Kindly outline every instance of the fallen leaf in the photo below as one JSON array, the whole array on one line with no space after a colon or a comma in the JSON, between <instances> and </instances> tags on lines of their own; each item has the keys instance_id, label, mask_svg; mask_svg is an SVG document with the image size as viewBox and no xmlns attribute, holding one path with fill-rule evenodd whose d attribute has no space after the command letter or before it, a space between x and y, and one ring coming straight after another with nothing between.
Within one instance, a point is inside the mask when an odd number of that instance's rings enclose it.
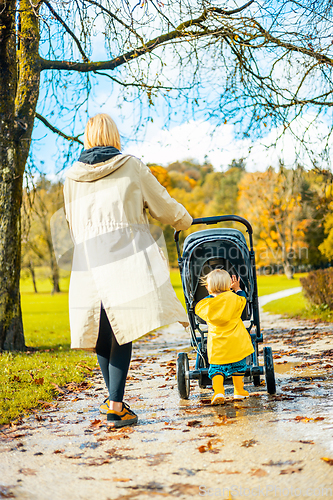
<instances>
[{"instance_id":1,"label":"fallen leaf","mask_svg":"<svg viewBox=\"0 0 333 500\"><path fill-rule=\"evenodd\" d=\"M117 482L128 482L132 479L128 478L113 478L112 481Z\"/></svg>"},{"instance_id":2,"label":"fallen leaf","mask_svg":"<svg viewBox=\"0 0 333 500\"><path fill-rule=\"evenodd\" d=\"M34 383L37 385L43 385L44 383L44 378L42 377L40 378L38 378L34 379Z\"/></svg>"},{"instance_id":3,"label":"fallen leaf","mask_svg":"<svg viewBox=\"0 0 333 500\"><path fill-rule=\"evenodd\" d=\"M269 474L264 470L259 468L257 469L251 469L251 473L249 473L253 476L259 477L263 477Z\"/></svg>"},{"instance_id":4,"label":"fallen leaf","mask_svg":"<svg viewBox=\"0 0 333 500\"><path fill-rule=\"evenodd\" d=\"M218 419L221 420L215 424L218 425L225 425L234 423L234 420L232 420L228 419L228 417L224 415L218 415Z\"/></svg>"},{"instance_id":5,"label":"fallen leaf","mask_svg":"<svg viewBox=\"0 0 333 500\"><path fill-rule=\"evenodd\" d=\"M207 451L207 447L204 445L202 445L198 447L198 451L201 453L203 453Z\"/></svg>"},{"instance_id":6,"label":"fallen leaf","mask_svg":"<svg viewBox=\"0 0 333 500\"><path fill-rule=\"evenodd\" d=\"M246 440L240 445L243 447L250 447L254 446L259 442L254 439L249 439L251 440Z\"/></svg>"},{"instance_id":7,"label":"fallen leaf","mask_svg":"<svg viewBox=\"0 0 333 500\"><path fill-rule=\"evenodd\" d=\"M202 421L198 420L187 421L187 426L192 427L201 427L202 425L201 426L201 422Z\"/></svg>"},{"instance_id":8,"label":"fallen leaf","mask_svg":"<svg viewBox=\"0 0 333 500\"><path fill-rule=\"evenodd\" d=\"M82 368L89 371L93 371L94 369L90 367L85 364L77 364L77 366L76 364L77 368Z\"/></svg>"},{"instance_id":9,"label":"fallen leaf","mask_svg":"<svg viewBox=\"0 0 333 500\"><path fill-rule=\"evenodd\" d=\"M286 469L284 469L280 471L280 475L289 474L297 473L302 471L304 469L301 467L295 467L291 466Z\"/></svg>"},{"instance_id":10,"label":"fallen leaf","mask_svg":"<svg viewBox=\"0 0 333 500\"><path fill-rule=\"evenodd\" d=\"M302 461L294 461L290 460L284 461L279 461L275 462L271 460L268 462L261 465L268 466L277 466L292 465L296 465L294 464L299 463Z\"/></svg>"},{"instance_id":11,"label":"fallen leaf","mask_svg":"<svg viewBox=\"0 0 333 500\"><path fill-rule=\"evenodd\" d=\"M217 436L217 434L213 433L203 433L205 434L200 434L199 437L203 437L203 438L207 437L208 438L212 438Z\"/></svg>"},{"instance_id":12,"label":"fallen leaf","mask_svg":"<svg viewBox=\"0 0 333 500\"><path fill-rule=\"evenodd\" d=\"M297 415L294 419L290 419L299 422L301 422L305 423L316 420L314 418ZM316 417L320 420L321 420L324 418L322 417Z\"/></svg>"},{"instance_id":13,"label":"fallen leaf","mask_svg":"<svg viewBox=\"0 0 333 500\"><path fill-rule=\"evenodd\" d=\"M65 394L65 392L56 384L52 382L50 385L54 387L54 389L60 393L61 394Z\"/></svg>"},{"instance_id":14,"label":"fallen leaf","mask_svg":"<svg viewBox=\"0 0 333 500\"><path fill-rule=\"evenodd\" d=\"M310 441L303 440L298 441L303 444L315 444L314 441L308 440Z\"/></svg>"},{"instance_id":15,"label":"fallen leaf","mask_svg":"<svg viewBox=\"0 0 333 500\"><path fill-rule=\"evenodd\" d=\"M12 488L14 488L14 486L4 486L0 485L0 498L14 498L17 496L11 491L9 490Z\"/></svg>"},{"instance_id":16,"label":"fallen leaf","mask_svg":"<svg viewBox=\"0 0 333 500\"><path fill-rule=\"evenodd\" d=\"M92 421L91 420L90 427L95 427L99 428L102 424L103 426L103 422L99 419L96 419Z\"/></svg>"},{"instance_id":17,"label":"fallen leaf","mask_svg":"<svg viewBox=\"0 0 333 500\"><path fill-rule=\"evenodd\" d=\"M200 403L203 405L209 405L210 407L211 403L211 400L209 399L200 399Z\"/></svg>"},{"instance_id":18,"label":"fallen leaf","mask_svg":"<svg viewBox=\"0 0 333 500\"><path fill-rule=\"evenodd\" d=\"M171 454L172 453L168 452L166 453L148 454L143 458L147 458L149 466L154 466L159 465L165 460L167 456Z\"/></svg>"},{"instance_id":19,"label":"fallen leaf","mask_svg":"<svg viewBox=\"0 0 333 500\"><path fill-rule=\"evenodd\" d=\"M332 466L333 464L333 459L331 458L325 457L321 457L321 460L325 461L327 463Z\"/></svg>"},{"instance_id":20,"label":"fallen leaf","mask_svg":"<svg viewBox=\"0 0 333 500\"><path fill-rule=\"evenodd\" d=\"M29 476L27 475L36 475L36 473L37 471L33 469L29 468L23 468L18 471L21 475L22 474Z\"/></svg>"},{"instance_id":21,"label":"fallen leaf","mask_svg":"<svg viewBox=\"0 0 333 500\"><path fill-rule=\"evenodd\" d=\"M101 465L110 463L110 460L108 459L101 458L97 458L89 461L85 461L85 465L92 466L101 466Z\"/></svg>"},{"instance_id":22,"label":"fallen leaf","mask_svg":"<svg viewBox=\"0 0 333 500\"><path fill-rule=\"evenodd\" d=\"M62 449L58 449L53 452L55 454L60 454L64 452L66 450Z\"/></svg>"},{"instance_id":23,"label":"fallen leaf","mask_svg":"<svg viewBox=\"0 0 333 500\"><path fill-rule=\"evenodd\" d=\"M189 484L186 483L184 484L181 483L171 484L169 494L176 495L177 493L177 496L187 494L194 496L194 495L197 496L199 489L197 485Z\"/></svg>"}]
</instances>

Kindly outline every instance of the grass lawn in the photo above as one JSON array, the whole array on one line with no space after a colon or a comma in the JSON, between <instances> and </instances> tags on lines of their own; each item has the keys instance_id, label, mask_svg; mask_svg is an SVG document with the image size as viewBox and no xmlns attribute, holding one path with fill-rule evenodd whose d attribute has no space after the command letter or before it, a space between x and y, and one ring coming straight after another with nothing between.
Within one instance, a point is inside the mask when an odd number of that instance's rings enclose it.
<instances>
[{"instance_id":1,"label":"grass lawn","mask_svg":"<svg viewBox=\"0 0 333 500\"><path fill-rule=\"evenodd\" d=\"M42 293L35 294L32 290L32 283L27 279L21 282L23 319L26 345L38 350L25 353L0 353L1 384L0 389L0 399L1 403L0 424L8 423L12 419L18 418L30 409L53 399L57 393L56 385L60 387L71 382L79 383L84 380L91 370L96 367L96 358L94 354L82 351L70 350L70 337L68 311L68 292L51 295L51 283L47 280L38 280L37 287ZM66 290L66 280L61 283L63 289Z\"/></svg>"},{"instance_id":2,"label":"grass lawn","mask_svg":"<svg viewBox=\"0 0 333 500\"><path fill-rule=\"evenodd\" d=\"M299 273L294 275L294 279L289 279L284 275L278 275L258 276L257 278L258 288L258 292L259 296L262 296L274 293L283 290L297 287L301 286L299 281L300 277L306 276L306 273Z\"/></svg>"},{"instance_id":3,"label":"grass lawn","mask_svg":"<svg viewBox=\"0 0 333 500\"><path fill-rule=\"evenodd\" d=\"M301 292L297 294L270 302L263 307L263 310L270 313L283 315L289 317L295 317L307 319L317 319L321 321L326 321L333 322L333 311L331 311L327 308L314 306L309 303Z\"/></svg>"}]
</instances>

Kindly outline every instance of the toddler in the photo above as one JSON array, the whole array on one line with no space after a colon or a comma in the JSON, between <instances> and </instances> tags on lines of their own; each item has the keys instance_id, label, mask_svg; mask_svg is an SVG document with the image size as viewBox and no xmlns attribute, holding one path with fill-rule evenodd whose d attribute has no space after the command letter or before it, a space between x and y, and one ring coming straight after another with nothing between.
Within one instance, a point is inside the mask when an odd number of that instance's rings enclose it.
<instances>
[{"instance_id":1,"label":"toddler","mask_svg":"<svg viewBox=\"0 0 333 500\"><path fill-rule=\"evenodd\" d=\"M254 351L250 336L241 319L241 315L246 303L246 293L240 289L240 279L233 275L231 279L228 271L217 269L209 273L203 280L210 295L196 304L195 313L207 323L208 327L207 352L210 365L208 375L212 380L214 394L211 402L212 406L225 403L224 379L236 372L241 373L245 372L247 366L245 358ZM243 375L232 376L234 387L234 399L242 399L248 397L249 393L243 388Z\"/></svg>"}]
</instances>

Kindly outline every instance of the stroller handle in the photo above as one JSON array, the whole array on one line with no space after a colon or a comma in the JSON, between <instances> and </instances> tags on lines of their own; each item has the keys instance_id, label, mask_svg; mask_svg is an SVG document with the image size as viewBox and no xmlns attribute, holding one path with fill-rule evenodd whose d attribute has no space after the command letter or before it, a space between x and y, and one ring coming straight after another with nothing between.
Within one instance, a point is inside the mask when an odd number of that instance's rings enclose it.
<instances>
[{"instance_id":1,"label":"stroller handle","mask_svg":"<svg viewBox=\"0 0 333 500\"><path fill-rule=\"evenodd\" d=\"M216 224L222 222L229 221L233 221L238 222L246 226L248 234L252 237L253 231L251 224L244 218L237 215L222 215L220 216L206 217L193 219L192 225L199 224L205 224L207 225L212 224ZM174 231L174 240L176 243L179 241L179 237L180 231Z\"/></svg>"}]
</instances>

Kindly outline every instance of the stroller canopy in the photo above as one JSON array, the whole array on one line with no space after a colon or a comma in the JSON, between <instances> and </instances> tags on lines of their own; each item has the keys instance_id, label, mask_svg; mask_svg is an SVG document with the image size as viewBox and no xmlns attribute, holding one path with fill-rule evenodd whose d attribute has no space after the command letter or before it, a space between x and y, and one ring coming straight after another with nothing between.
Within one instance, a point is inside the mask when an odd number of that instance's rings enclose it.
<instances>
[{"instance_id":1,"label":"stroller canopy","mask_svg":"<svg viewBox=\"0 0 333 500\"><path fill-rule=\"evenodd\" d=\"M183 250L182 280L184 292L188 302L192 306L208 294L198 280L214 269L223 269L241 278L241 287L246 292L249 303L251 303L254 289L254 279L249 250L244 236L239 230L230 228L218 228L199 231L191 234L185 239Z\"/></svg>"}]
</instances>

